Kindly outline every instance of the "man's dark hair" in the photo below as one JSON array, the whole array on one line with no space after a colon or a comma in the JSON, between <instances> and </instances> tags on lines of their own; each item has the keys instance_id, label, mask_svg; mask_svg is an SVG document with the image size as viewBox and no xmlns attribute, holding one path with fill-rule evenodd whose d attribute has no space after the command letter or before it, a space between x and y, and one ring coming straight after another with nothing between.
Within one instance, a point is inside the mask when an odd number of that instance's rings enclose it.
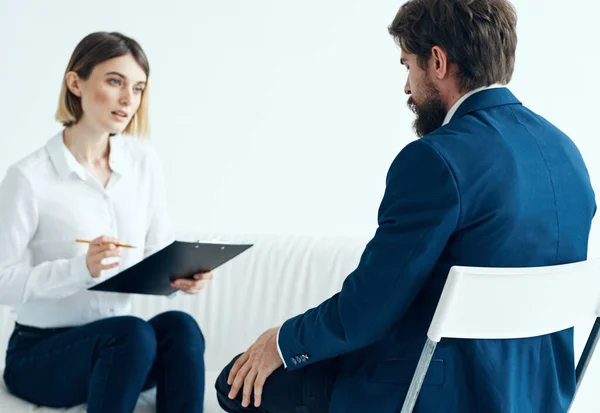
<instances>
[{"instance_id":1,"label":"man's dark hair","mask_svg":"<svg viewBox=\"0 0 600 413\"><path fill-rule=\"evenodd\" d=\"M506 85L511 80L514 69L517 35L516 31L517 15L514 7L508 0L408 0L400 9L389 29L397 44L407 53L417 55L420 68L425 69L431 55L433 46L438 46L446 52L449 63L455 63L458 67L458 75L462 92L497 83Z\"/></svg>"}]
</instances>

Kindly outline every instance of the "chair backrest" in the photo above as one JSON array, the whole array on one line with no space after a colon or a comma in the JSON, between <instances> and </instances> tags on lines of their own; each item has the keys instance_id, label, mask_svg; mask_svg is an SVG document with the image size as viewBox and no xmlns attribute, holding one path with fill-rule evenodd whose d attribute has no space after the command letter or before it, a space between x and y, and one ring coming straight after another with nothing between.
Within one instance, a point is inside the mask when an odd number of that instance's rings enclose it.
<instances>
[{"instance_id":1,"label":"chair backrest","mask_svg":"<svg viewBox=\"0 0 600 413\"><path fill-rule=\"evenodd\" d=\"M442 337L455 338L502 339L533 337L563 330L583 321L590 320L600 314L600 258L571 264L544 267L522 268L502 268L452 267L428 332L428 337L435 342L439 342Z\"/></svg>"}]
</instances>

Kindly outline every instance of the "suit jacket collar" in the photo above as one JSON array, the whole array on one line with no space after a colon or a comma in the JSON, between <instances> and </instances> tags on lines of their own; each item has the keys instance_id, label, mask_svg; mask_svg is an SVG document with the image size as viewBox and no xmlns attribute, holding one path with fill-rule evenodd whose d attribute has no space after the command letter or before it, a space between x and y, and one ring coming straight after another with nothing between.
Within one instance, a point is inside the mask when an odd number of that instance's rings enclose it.
<instances>
[{"instance_id":1,"label":"suit jacket collar","mask_svg":"<svg viewBox=\"0 0 600 413\"><path fill-rule=\"evenodd\" d=\"M497 88L483 90L476 93L467 98L458 108L450 121L451 122L473 112L494 107L521 103L512 93L509 89L505 87Z\"/></svg>"}]
</instances>

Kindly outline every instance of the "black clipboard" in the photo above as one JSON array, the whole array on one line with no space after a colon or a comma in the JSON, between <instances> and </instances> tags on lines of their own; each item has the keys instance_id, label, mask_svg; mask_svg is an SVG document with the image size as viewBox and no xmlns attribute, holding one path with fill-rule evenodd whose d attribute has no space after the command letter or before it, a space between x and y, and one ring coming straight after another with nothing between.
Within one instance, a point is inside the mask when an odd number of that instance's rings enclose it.
<instances>
[{"instance_id":1,"label":"black clipboard","mask_svg":"<svg viewBox=\"0 0 600 413\"><path fill-rule=\"evenodd\" d=\"M231 244L192 242L174 241L170 245L147 257L139 263L100 283L87 290L98 291L154 295L169 295L178 290L170 286L171 281L180 278L191 278L194 274L211 271L250 248L254 244Z\"/></svg>"}]
</instances>

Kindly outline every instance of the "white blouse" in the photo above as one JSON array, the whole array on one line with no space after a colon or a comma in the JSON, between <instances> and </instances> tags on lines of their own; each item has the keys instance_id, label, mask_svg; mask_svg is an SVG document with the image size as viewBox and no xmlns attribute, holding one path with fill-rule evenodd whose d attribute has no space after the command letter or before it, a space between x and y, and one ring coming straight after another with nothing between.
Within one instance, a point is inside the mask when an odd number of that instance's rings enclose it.
<instances>
[{"instance_id":1,"label":"white blouse","mask_svg":"<svg viewBox=\"0 0 600 413\"><path fill-rule=\"evenodd\" d=\"M109 164L113 171L106 188L76 160L64 143L62 130L44 146L9 168L0 186L0 305L14 306L19 324L43 328L77 326L110 316L129 314L131 306L129 294L86 291L93 285L113 276L174 241L174 236L167 210L161 166L156 152L144 141L119 135L111 137ZM103 272L97 280L91 277L85 261L88 245L74 242L77 238L91 240L101 235L116 237L120 242L135 245L134 249L123 248L119 267Z\"/></svg>"}]
</instances>

